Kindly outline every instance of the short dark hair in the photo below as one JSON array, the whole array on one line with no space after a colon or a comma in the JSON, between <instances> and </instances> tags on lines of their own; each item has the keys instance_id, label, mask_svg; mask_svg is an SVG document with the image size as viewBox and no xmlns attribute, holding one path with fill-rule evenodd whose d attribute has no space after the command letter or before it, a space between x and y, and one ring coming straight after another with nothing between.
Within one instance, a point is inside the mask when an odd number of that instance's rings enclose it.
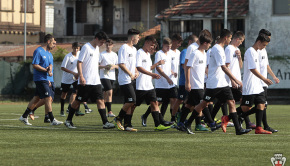
<instances>
[{"instance_id":1,"label":"short dark hair","mask_svg":"<svg viewBox=\"0 0 290 166\"><path fill-rule=\"evenodd\" d=\"M199 38L195 35L189 35L188 37L188 41L196 41L194 40Z\"/></svg>"},{"instance_id":2,"label":"short dark hair","mask_svg":"<svg viewBox=\"0 0 290 166\"><path fill-rule=\"evenodd\" d=\"M260 35L261 33L267 35L267 36L271 36L271 32L265 29L261 29L259 32Z\"/></svg>"},{"instance_id":3,"label":"short dark hair","mask_svg":"<svg viewBox=\"0 0 290 166\"><path fill-rule=\"evenodd\" d=\"M136 29L131 28L131 29L128 30L127 34L128 36L132 35L136 35L140 34L140 31Z\"/></svg>"},{"instance_id":4,"label":"short dark hair","mask_svg":"<svg viewBox=\"0 0 290 166\"><path fill-rule=\"evenodd\" d=\"M172 44L172 42L170 38L166 37L163 39L163 45L166 44Z\"/></svg>"},{"instance_id":5,"label":"short dark hair","mask_svg":"<svg viewBox=\"0 0 290 166\"><path fill-rule=\"evenodd\" d=\"M227 29L223 29L220 34L220 38L228 37L228 36L232 35L232 32Z\"/></svg>"},{"instance_id":6,"label":"short dark hair","mask_svg":"<svg viewBox=\"0 0 290 166\"><path fill-rule=\"evenodd\" d=\"M72 46L73 48L80 47L80 46L79 42L74 42L73 44L72 42Z\"/></svg>"},{"instance_id":7,"label":"short dark hair","mask_svg":"<svg viewBox=\"0 0 290 166\"><path fill-rule=\"evenodd\" d=\"M174 34L171 38L172 41L183 41L182 37L180 37L182 36L178 34Z\"/></svg>"},{"instance_id":8,"label":"short dark hair","mask_svg":"<svg viewBox=\"0 0 290 166\"><path fill-rule=\"evenodd\" d=\"M105 32L101 31L95 34L95 38L98 38L98 40L107 40L108 38L107 34Z\"/></svg>"},{"instance_id":9,"label":"short dark hair","mask_svg":"<svg viewBox=\"0 0 290 166\"><path fill-rule=\"evenodd\" d=\"M147 41L151 41L155 43L156 41L156 39L152 36L146 36L145 39L145 43Z\"/></svg>"},{"instance_id":10,"label":"short dark hair","mask_svg":"<svg viewBox=\"0 0 290 166\"><path fill-rule=\"evenodd\" d=\"M44 43L48 43L46 42L54 38L53 35L49 34L48 34L44 36Z\"/></svg>"},{"instance_id":11,"label":"short dark hair","mask_svg":"<svg viewBox=\"0 0 290 166\"><path fill-rule=\"evenodd\" d=\"M245 36L243 32L242 31L238 31L233 35L233 39L239 38L240 39L245 38Z\"/></svg>"},{"instance_id":12,"label":"short dark hair","mask_svg":"<svg viewBox=\"0 0 290 166\"><path fill-rule=\"evenodd\" d=\"M205 34L203 34L199 36L199 40L200 44L204 44L205 42L208 43L212 43L213 40L211 35Z\"/></svg>"},{"instance_id":13,"label":"short dark hair","mask_svg":"<svg viewBox=\"0 0 290 166\"><path fill-rule=\"evenodd\" d=\"M106 42L110 44L114 44L114 43L112 39L107 39L107 41Z\"/></svg>"},{"instance_id":14,"label":"short dark hair","mask_svg":"<svg viewBox=\"0 0 290 166\"><path fill-rule=\"evenodd\" d=\"M215 42L219 42L218 41L220 38L220 36L218 36L215 38Z\"/></svg>"},{"instance_id":15,"label":"short dark hair","mask_svg":"<svg viewBox=\"0 0 290 166\"><path fill-rule=\"evenodd\" d=\"M202 30L199 34L199 36L206 34L206 35L211 36L211 34L209 30L206 29Z\"/></svg>"},{"instance_id":16,"label":"short dark hair","mask_svg":"<svg viewBox=\"0 0 290 166\"><path fill-rule=\"evenodd\" d=\"M257 38L255 42L259 41L262 42L270 42L270 38L266 35L262 33L260 33Z\"/></svg>"}]
</instances>

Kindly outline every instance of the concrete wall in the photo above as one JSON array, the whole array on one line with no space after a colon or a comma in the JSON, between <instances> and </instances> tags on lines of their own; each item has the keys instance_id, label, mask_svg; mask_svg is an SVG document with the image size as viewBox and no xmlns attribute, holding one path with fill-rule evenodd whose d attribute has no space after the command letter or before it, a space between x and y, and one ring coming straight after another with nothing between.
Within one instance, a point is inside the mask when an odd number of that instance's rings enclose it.
<instances>
[{"instance_id":1,"label":"concrete wall","mask_svg":"<svg viewBox=\"0 0 290 166\"><path fill-rule=\"evenodd\" d=\"M247 48L253 45L260 29L265 29L269 30L272 34L271 41L269 45L267 46L267 50L269 55L280 55L278 56L285 55L290 56L290 42L289 38L290 34L290 15L273 15L273 7L272 0L249 0L249 12L245 22L246 22L245 28L246 30L246 38L245 43Z\"/></svg>"}]
</instances>

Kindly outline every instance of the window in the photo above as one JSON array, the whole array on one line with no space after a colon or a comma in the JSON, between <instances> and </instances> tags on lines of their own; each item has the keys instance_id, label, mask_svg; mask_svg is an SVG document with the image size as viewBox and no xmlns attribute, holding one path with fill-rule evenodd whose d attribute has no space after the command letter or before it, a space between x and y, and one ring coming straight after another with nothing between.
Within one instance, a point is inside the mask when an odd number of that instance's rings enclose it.
<instances>
[{"instance_id":1,"label":"window","mask_svg":"<svg viewBox=\"0 0 290 166\"><path fill-rule=\"evenodd\" d=\"M141 0L129 0L129 21L132 22L136 22L141 21Z\"/></svg>"},{"instance_id":2,"label":"window","mask_svg":"<svg viewBox=\"0 0 290 166\"><path fill-rule=\"evenodd\" d=\"M179 34L181 35L183 39L185 39L190 35L197 35L197 37L202 29L203 31L203 20L186 20L184 21L170 21L169 24L169 35L170 37L174 35L175 34Z\"/></svg>"},{"instance_id":3,"label":"window","mask_svg":"<svg viewBox=\"0 0 290 166\"><path fill-rule=\"evenodd\" d=\"M76 3L76 8L75 6L76 12L76 18L75 16L76 20L76 23L86 23L87 21L87 5L88 1L86 0L77 0Z\"/></svg>"},{"instance_id":4,"label":"window","mask_svg":"<svg viewBox=\"0 0 290 166\"><path fill-rule=\"evenodd\" d=\"M34 0L26 0L26 12L29 13L34 13ZM24 9L25 5L24 4L24 0L21 0L21 10L20 8L21 12L25 12Z\"/></svg>"},{"instance_id":5,"label":"window","mask_svg":"<svg viewBox=\"0 0 290 166\"><path fill-rule=\"evenodd\" d=\"M8 1L4 0L6 1L3 0L1 1L0 2L0 8L1 6L0 10L5 11L12 11L13 9L13 3L14 5L13 0Z\"/></svg>"},{"instance_id":6,"label":"window","mask_svg":"<svg viewBox=\"0 0 290 166\"><path fill-rule=\"evenodd\" d=\"M169 0L157 0L157 13L159 13L165 9L169 8Z\"/></svg>"},{"instance_id":7,"label":"window","mask_svg":"<svg viewBox=\"0 0 290 166\"><path fill-rule=\"evenodd\" d=\"M290 0L273 0L273 14L282 14L282 15L286 14L290 14Z\"/></svg>"}]
</instances>

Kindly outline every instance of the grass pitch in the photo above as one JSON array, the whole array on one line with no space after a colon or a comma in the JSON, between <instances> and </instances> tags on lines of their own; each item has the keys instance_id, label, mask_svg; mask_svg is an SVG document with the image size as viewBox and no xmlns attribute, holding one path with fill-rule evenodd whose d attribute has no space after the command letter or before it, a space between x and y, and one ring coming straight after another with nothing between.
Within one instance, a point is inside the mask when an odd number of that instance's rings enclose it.
<instances>
[{"instance_id":1,"label":"grass pitch","mask_svg":"<svg viewBox=\"0 0 290 166\"><path fill-rule=\"evenodd\" d=\"M149 116L147 121L148 127L142 127L140 117L146 110L148 106L142 105L136 109L132 120L134 127L138 129L138 132L131 132L119 131L115 129L106 130L102 128L102 123L95 104L89 104L90 108L94 110L91 114L87 114L82 117L74 117L73 121L77 129L68 129L64 125L58 126L53 126L43 122L44 114L44 107L39 108L36 113L40 118L28 121L34 126L26 126L18 120L26 108L27 103L0 102L0 130L1 134L0 141L0 165L73 165L99 165L103 166L110 165L177 165L206 166L255 166L260 165L262 166L271 165L270 159L277 153L282 153L289 161L290 157L290 129L289 117L290 115L289 106L285 105L270 105L267 112L268 120L271 127L280 131L271 135L255 135L253 130L246 135L236 136L233 127L227 128L227 133L223 133L221 129L214 132L198 132L194 135L190 135L173 129L161 132L152 131L154 126L152 116ZM53 107L55 118L64 122L66 117L59 117L60 104L54 102ZM121 104L112 104L113 113L117 114L121 108ZM167 111L165 119L170 120L169 110ZM250 116L251 121L255 121L254 116ZM81 110L85 110L81 105ZM110 122L114 118L109 118ZM287 166L290 162L286 161ZM219 112L218 117L222 115Z\"/></svg>"}]
</instances>

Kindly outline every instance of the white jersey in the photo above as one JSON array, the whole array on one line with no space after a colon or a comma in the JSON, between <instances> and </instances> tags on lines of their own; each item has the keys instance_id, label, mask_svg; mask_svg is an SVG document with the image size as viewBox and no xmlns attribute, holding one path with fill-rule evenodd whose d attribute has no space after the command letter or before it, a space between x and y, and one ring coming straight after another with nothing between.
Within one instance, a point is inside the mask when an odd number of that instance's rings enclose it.
<instances>
[{"instance_id":1,"label":"white jersey","mask_svg":"<svg viewBox=\"0 0 290 166\"><path fill-rule=\"evenodd\" d=\"M199 45L195 42L196 43L193 43L187 47L187 50L185 59L189 59L190 54L197 49L198 49Z\"/></svg>"},{"instance_id":2,"label":"white jersey","mask_svg":"<svg viewBox=\"0 0 290 166\"><path fill-rule=\"evenodd\" d=\"M79 55L78 61L82 62L82 70L83 76L86 81L86 85L98 85L102 83L100 83L99 70L99 64L98 66L99 60L99 48L98 46L94 47L89 43L86 43L82 48ZM80 84L80 82L77 83Z\"/></svg>"},{"instance_id":3,"label":"white jersey","mask_svg":"<svg viewBox=\"0 0 290 166\"><path fill-rule=\"evenodd\" d=\"M229 63L230 64L229 67L230 70L233 75L237 80L241 81L241 73L240 69L239 60L235 53L235 51L239 50L239 48L237 48L232 45L228 45L225 50L226 59L226 63ZM226 79L230 87L232 87L230 78L226 75Z\"/></svg>"},{"instance_id":4,"label":"white jersey","mask_svg":"<svg viewBox=\"0 0 290 166\"><path fill-rule=\"evenodd\" d=\"M130 72L134 75L135 75L136 65L136 55L137 51L135 47L133 46L131 47L126 44L123 44L119 50L118 53L118 64L125 64L125 65ZM126 73L119 67L118 71L119 71L118 75L118 79L119 85L123 85L131 83L131 77Z\"/></svg>"},{"instance_id":5,"label":"white jersey","mask_svg":"<svg viewBox=\"0 0 290 166\"><path fill-rule=\"evenodd\" d=\"M177 73L177 77L174 77L174 75L170 75L172 76L170 77L174 84L177 85L178 79L179 68L180 62L180 52L177 48L176 51L170 50L169 52L171 55L171 70L176 73Z\"/></svg>"},{"instance_id":6,"label":"white jersey","mask_svg":"<svg viewBox=\"0 0 290 166\"><path fill-rule=\"evenodd\" d=\"M68 53L64 58L62 62L61 67L63 67L73 72L78 73L77 67L77 63L80 51L79 53L79 50L76 54L76 56L73 56L72 52ZM73 79L74 75L70 73L68 73L64 71L63 72L62 79L61 83L67 84L71 84L76 81Z\"/></svg>"},{"instance_id":7,"label":"white jersey","mask_svg":"<svg viewBox=\"0 0 290 166\"><path fill-rule=\"evenodd\" d=\"M136 59L136 67L141 67L150 72L152 72L151 68L152 64L152 60L151 59L149 51L147 54L143 49L139 49L137 52ZM152 77L146 74L141 73L143 72L138 72L140 73L139 76L136 81L136 90L150 90L154 89L152 82Z\"/></svg>"},{"instance_id":8,"label":"white jersey","mask_svg":"<svg viewBox=\"0 0 290 166\"><path fill-rule=\"evenodd\" d=\"M100 57L99 62L101 66L112 65L117 65L118 63L118 57L116 53L111 51L110 53L106 51L103 51L100 55ZM100 78L103 79L115 80L115 68L111 70L110 69L107 73L105 70L105 68L101 69L100 70Z\"/></svg>"},{"instance_id":9,"label":"white jersey","mask_svg":"<svg viewBox=\"0 0 290 166\"><path fill-rule=\"evenodd\" d=\"M206 65L206 61L207 59L205 51L201 52L200 50L195 50L190 56L190 58L187 63L187 66L190 67L190 79L191 89L204 89L204 81Z\"/></svg>"},{"instance_id":10,"label":"white jersey","mask_svg":"<svg viewBox=\"0 0 290 166\"><path fill-rule=\"evenodd\" d=\"M229 85L226 80L224 71L222 70L221 66L224 65L225 65L225 54L224 50L219 44L215 44L212 48L210 54L208 69L208 78L206 84L206 88L211 89L220 88L229 86Z\"/></svg>"},{"instance_id":11,"label":"white jersey","mask_svg":"<svg viewBox=\"0 0 290 166\"><path fill-rule=\"evenodd\" d=\"M160 67L166 75L170 78L171 74L171 56L168 51L166 55L162 50L159 50L155 55L155 63L160 62L158 61L163 60L166 62L163 64L156 67ZM173 85L169 85L169 84L165 78L161 76L161 78L155 80L155 88L168 89L169 89L175 86L173 83ZM155 69L155 73L161 75L157 70L158 69Z\"/></svg>"},{"instance_id":12,"label":"white jersey","mask_svg":"<svg viewBox=\"0 0 290 166\"><path fill-rule=\"evenodd\" d=\"M249 47L245 53L244 60L244 67L243 82L243 86L242 95L247 95L258 94L264 91L261 82L262 81L249 70L251 69L255 69L259 72L260 72L259 57L258 53L253 47Z\"/></svg>"},{"instance_id":13,"label":"white jersey","mask_svg":"<svg viewBox=\"0 0 290 166\"><path fill-rule=\"evenodd\" d=\"M259 50L257 51L259 55L260 71L261 74L266 78L267 78L267 73L268 75L267 68L267 67L269 64L267 53L266 49L265 48L261 50ZM264 87L268 87L268 86L265 82L261 80L262 86Z\"/></svg>"},{"instance_id":14,"label":"white jersey","mask_svg":"<svg viewBox=\"0 0 290 166\"><path fill-rule=\"evenodd\" d=\"M207 59L206 57L206 66L210 65L209 64L210 55L211 49L211 48L207 50L206 55ZM206 84L207 80L208 76L209 75L205 74L204 81Z\"/></svg>"}]
</instances>

